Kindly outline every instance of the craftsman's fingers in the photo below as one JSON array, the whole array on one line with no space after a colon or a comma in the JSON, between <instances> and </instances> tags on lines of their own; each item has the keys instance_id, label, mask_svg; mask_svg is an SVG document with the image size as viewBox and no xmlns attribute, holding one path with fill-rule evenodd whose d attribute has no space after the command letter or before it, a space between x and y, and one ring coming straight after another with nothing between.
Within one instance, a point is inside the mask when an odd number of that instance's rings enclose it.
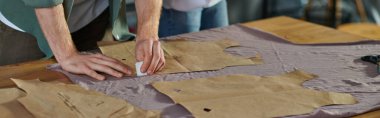
<instances>
[{"instance_id":1,"label":"craftsman's fingers","mask_svg":"<svg viewBox=\"0 0 380 118\"><path fill-rule=\"evenodd\" d=\"M166 63L165 54L162 48L161 51L161 55L162 55L161 59L162 65L160 67L159 71L160 71L164 68Z\"/></svg>"},{"instance_id":2,"label":"craftsman's fingers","mask_svg":"<svg viewBox=\"0 0 380 118\"><path fill-rule=\"evenodd\" d=\"M143 63L140 70L142 73L146 73L151 63L153 56L153 45L154 41L150 40L145 40L144 47L143 55L144 57Z\"/></svg>"},{"instance_id":3,"label":"craftsman's fingers","mask_svg":"<svg viewBox=\"0 0 380 118\"><path fill-rule=\"evenodd\" d=\"M116 60L112 60L112 61L109 59L103 60L103 58L91 58L90 60L91 62L107 66L112 68L113 69L114 69L127 75L131 75L132 73L128 67L124 64Z\"/></svg>"},{"instance_id":4,"label":"craftsman's fingers","mask_svg":"<svg viewBox=\"0 0 380 118\"><path fill-rule=\"evenodd\" d=\"M99 72L101 72L114 76L119 78L123 76L123 74L115 70L108 66L104 65L91 62L88 62L87 65L90 69L95 70Z\"/></svg>"},{"instance_id":5,"label":"craftsman's fingers","mask_svg":"<svg viewBox=\"0 0 380 118\"><path fill-rule=\"evenodd\" d=\"M155 68L155 72L157 72L161 71L164 65L165 65L163 61L161 59L158 64L156 70Z\"/></svg>"},{"instance_id":6,"label":"craftsman's fingers","mask_svg":"<svg viewBox=\"0 0 380 118\"><path fill-rule=\"evenodd\" d=\"M136 62L140 62L144 60L144 49L145 51L143 44L144 46L144 42L146 41L136 41L135 52L135 54Z\"/></svg>"},{"instance_id":7,"label":"craftsman's fingers","mask_svg":"<svg viewBox=\"0 0 380 118\"><path fill-rule=\"evenodd\" d=\"M79 69L82 71L78 74L85 74L95 79L99 80L103 80L106 78L104 76L99 74L85 65L81 65L80 67L79 65Z\"/></svg>"},{"instance_id":8,"label":"craftsman's fingers","mask_svg":"<svg viewBox=\"0 0 380 118\"><path fill-rule=\"evenodd\" d=\"M161 51L160 42L156 41L153 44L153 48L152 52L153 56L150 63L149 67L147 71L148 74L152 74L157 70L159 65L158 66L161 56Z\"/></svg>"},{"instance_id":9,"label":"craftsman's fingers","mask_svg":"<svg viewBox=\"0 0 380 118\"><path fill-rule=\"evenodd\" d=\"M156 72L161 71L165 65L165 59L164 54L162 48L160 52L162 53L160 53L161 57L160 55L160 60L158 66L155 71Z\"/></svg>"},{"instance_id":10,"label":"craftsman's fingers","mask_svg":"<svg viewBox=\"0 0 380 118\"><path fill-rule=\"evenodd\" d=\"M89 76L98 80L104 80L105 76L101 75L95 71L101 72L117 77L122 77L123 73L128 74L130 75L131 73L126 65L115 59L108 57L105 56L101 54L97 54L83 55L76 54L67 59L59 61L59 63L63 69L69 72L79 74L85 74Z\"/></svg>"}]
</instances>

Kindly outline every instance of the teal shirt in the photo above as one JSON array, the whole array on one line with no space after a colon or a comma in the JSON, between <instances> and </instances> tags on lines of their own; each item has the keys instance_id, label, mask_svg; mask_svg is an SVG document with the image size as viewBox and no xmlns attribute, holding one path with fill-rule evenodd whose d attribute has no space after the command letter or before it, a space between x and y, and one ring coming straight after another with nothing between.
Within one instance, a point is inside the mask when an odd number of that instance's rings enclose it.
<instances>
[{"instance_id":1,"label":"teal shirt","mask_svg":"<svg viewBox=\"0 0 380 118\"><path fill-rule=\"evenodd\" d=\"M37 40L40 50L45 54L45 58L49 58L53 56L53 54L42 31L37 19L36 15L34 11L35 8L46 8L55 6L61 4L63 5L66 19L70 17L71 8L72 10L74 0L0 0L0 12L11 22L21 29L28 33L32 34ZM113 27L112 32L114 36L118 40L130 40L135 38L134 34L129 33L127 23L127 19L125 15L125 0L109 0L110 10L111 14L110 21Z\"/></svg>"}]
</instances>

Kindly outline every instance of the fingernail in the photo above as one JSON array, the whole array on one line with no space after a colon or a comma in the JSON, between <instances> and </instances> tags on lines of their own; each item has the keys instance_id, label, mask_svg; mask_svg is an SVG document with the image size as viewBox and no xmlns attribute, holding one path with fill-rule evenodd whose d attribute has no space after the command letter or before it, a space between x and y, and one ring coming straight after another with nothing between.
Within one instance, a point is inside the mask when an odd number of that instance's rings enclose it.
<instances>
[{"instance_id":1,"label":"fingernail","mask_svg":"<svg viewBox=\"0 0 380 118\"><path fill-rule=\"evenodd\" d=\"M147 70L142 69L140 70L142 73L146 73Z\"/></svg>"},{"instance_id":2,"label":"fingernail","mask_svg":"<svg viewBox=\"0 0 380 118\"><path fill-rule=\"evenodd\" d=\"M106 79L104 78L106 77L100 77L97 79L102 80Z\"/></svg>"}]
</instances>

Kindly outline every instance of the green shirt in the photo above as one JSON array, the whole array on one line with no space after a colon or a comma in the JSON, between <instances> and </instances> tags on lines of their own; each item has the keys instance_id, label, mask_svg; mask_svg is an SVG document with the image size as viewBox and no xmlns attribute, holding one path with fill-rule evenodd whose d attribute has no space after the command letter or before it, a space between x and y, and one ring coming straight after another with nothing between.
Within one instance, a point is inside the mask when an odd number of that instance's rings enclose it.
<instances>
[{"instance_id":1,"label":"green shirt","mask_svg":"<svg viewBox=\"0 0 380 118\"><path fill-rule=\"evenodd\" d=\"M18 27L26 32L31 34L36 37L40 49L45 55L47 59L53 56L53 54L42 31L37 19L36 15L34 11L35 8L43 8L52 7L61 4L63 4L66 20L70 17L71 8L72 10L74 0L0 0L0 11L7 19ZM134 34L129 33L127 23L125 12L125 0L109 0L110 13L111 17L110 16L110 21L113 27L112 32L114 36L118 40L129 40L134 38Z\"/></svg>"}]
</instances>

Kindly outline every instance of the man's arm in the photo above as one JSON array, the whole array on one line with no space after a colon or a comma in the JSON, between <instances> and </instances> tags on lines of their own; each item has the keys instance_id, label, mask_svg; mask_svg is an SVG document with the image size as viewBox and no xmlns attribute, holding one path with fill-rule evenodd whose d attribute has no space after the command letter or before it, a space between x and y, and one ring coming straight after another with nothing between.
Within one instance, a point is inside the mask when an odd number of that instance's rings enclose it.
<instances>
[{"instance_id":1,"label":"man's arm","mask_svg":"<svg viewBox=\"0 0 380 118\"><path fill-rule=\"evenodd\" d=\"M66 23L64 16L63 8L62 5L58 5L51 8L36 8L35 11L39 22L45 37L47 40L51 49L53 50L54 55L55 55L58 62L62 61L71 56L76 54L78 52L77 51L71 39L71 36Z\"/></svg>"},{"instance_id":2,"label":"man's arm","mask_svg":"<svg viewBox=\"0 0 380 118\"><path fill-rule=\"evenodd\" d=\"M45 8L36 8L35 12L42 30L55 57L64 70L74 73L81 74L86 74L96 79L102 80L106 78L102 75L98 74L96 71L102 72L118 77L122 77L122 72L128 75L132 73L127 69L127 67L120 62L114 59L105 56L100 54L84 55L80 55L76 49L74 45L65 19L64 12L62 4L53 7Z\"/></svg>"},{"instance_id":3,"label":"man's arm","mask_svg":"<svg viewBox=\"0 0 380 118\"><path fill-rule=\"evenodd\" d=\"M136 57L137 61L143 61L143 64L141 68L141 71L145 73L152 74L160 70L164 67L165 63L165 61L164 54L159 41L158 40L158 29L161 11L162 5L162 0L135 0L137 15L138 20L136 46Z\"/></svg>"}]
</instances>

